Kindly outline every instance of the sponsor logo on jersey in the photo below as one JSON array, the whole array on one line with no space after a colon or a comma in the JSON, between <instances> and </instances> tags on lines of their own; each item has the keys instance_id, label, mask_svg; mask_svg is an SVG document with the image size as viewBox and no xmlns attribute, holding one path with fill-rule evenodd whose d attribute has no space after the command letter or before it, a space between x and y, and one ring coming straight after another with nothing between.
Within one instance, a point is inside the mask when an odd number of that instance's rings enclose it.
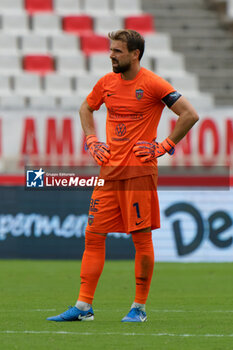
<instances>
[{"instance_id":1,"label":"sponsor logo on jersey","mask_svg":"<svg viewBox=\"0 0 233 350\"><path fill-rule=\"evenodd\" d=\"M126 128L125 124L121 123L117 125L115 129L115 132L117 136L124 136L126 132Z\"/></svg>"}]
</instances>

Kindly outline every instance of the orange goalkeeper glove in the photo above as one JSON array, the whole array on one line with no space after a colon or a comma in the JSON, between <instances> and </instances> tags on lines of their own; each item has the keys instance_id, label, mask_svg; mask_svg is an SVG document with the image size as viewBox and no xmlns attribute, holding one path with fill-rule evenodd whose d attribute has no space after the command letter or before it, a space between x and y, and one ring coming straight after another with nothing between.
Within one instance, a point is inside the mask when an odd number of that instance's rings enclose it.
<instances>
[{"instance_id":1,"label":"orange goalkeeper glove","mask_svg":"<svg viewBox=\"0 0 233 350\"><path fill-rule=\"evenodd\" d=\"M107 163L110 157L110 148L106 143L98 141L97 137L94 135L89 135L86 137L86 141L87 147L89 150L91 154L94 159L98 164L98 165L102 165Z\"/></svg>"},{"instance_id":2,"label":"orange goalkeeper glove","mask_svg":"<svg viewBox=\"0 0 233 350\"><path fill-rule=\"evenodd\" d=\"M143 163L152 160L152 159L160 157L166 153L166 152L170 154L170 155L174 154L175 150L175 143L168 138L166 138L163 142L159 143L154 141L152 141L152 143L145 141L138 141L133 148L133 151L137 157L140 157L140 161Z\"/></svg>"}]
</instances>

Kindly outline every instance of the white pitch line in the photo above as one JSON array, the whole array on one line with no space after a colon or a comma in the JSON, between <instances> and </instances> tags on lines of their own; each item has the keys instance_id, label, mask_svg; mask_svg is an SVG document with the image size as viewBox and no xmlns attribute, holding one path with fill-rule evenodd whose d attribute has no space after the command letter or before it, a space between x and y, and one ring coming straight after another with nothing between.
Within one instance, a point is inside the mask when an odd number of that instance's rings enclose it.
<instances>
[{"instance_id":1,"label":"white pitch line","mask_svg":"<svg viewBox=\"0 0 233 350\"><path fill-rule=\"evenodd\" d=\"M53 312L57 310L55 309L32 309L30 310L20 310L20 313L24 312L28 313L26 312ZM0 310L0 313L6 313L13 312L15 313L19 310Z\"/></svg>"},{"instance_id":2,"label":"white pitch line","mask_svg":"<svg viewBox=\"0 0 233 350\"><path fill-rule=\"evenodd\" d=\"M41 334L68 335L85 335L90 336L105 335L110 335L137 336L148 336L159 337L163 336L172 337L202 337L211 338L218 337L216 338L222 337L220 338L229 337L233 337L233 334L186 334L164 333L135 333L113 332L100 332L96 333L92 332L78 332L56 331L35 331L31 330L31 331L28 330L22 331L6 330L4 331L0 331L0 334Z\"/></svg>"},{"instance_id":3,"label":"white pitch line","mask_svg":"<svg viewBox=\"0 0 233 350\"><path fill-rule=\"evenodd\" d=\"M163 309L165 310L157 309L151 309L153 310L149 310L149 312L156 312L173 313L196 313L194 312L203 313L233 313L233 310L175 310Z\"/></svg>"},{"instance_id":4,"label":"white pitch line","mask_svg":"<svg viewBox=\"0 0 233 350\"><path fill-rule=\"evenodd\" d=\"M147 309L148 313L152 312L157 313L200 313L198 314L205 313L233 313L233 310L181 310L177 309L179 310L170 309L172 310L166 309L149 309L149 308ZM127 310L124 308L120 308L122 309L94 309L95 312L104 312L108 311L115 312L123 312Z\"/></svg>"}]
</instances>

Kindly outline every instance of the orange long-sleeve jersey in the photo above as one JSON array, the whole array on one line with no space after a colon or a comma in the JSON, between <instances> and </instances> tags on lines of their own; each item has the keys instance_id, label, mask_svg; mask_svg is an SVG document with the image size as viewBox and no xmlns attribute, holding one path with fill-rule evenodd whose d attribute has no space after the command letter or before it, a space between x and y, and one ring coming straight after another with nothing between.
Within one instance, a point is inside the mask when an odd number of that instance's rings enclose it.
<instances>
[{"instance_id":1,"label":"orange long-sleeve jersey","mask_svg":"<svg viewBox=\"0 0 233 350\"><path fill-rule=\"evenodd\" d=\"M167 81L148 70L142 67L136 76L133 80L123 80L121 74L111 73L107 74L100 79L94 87L92 91L87 97L87 104L94 110L98 110L104 102L107 108L106 131L106 141L110 148L111 157L106 165L101 167L100 176L106 179L124 179L157 173L157 160L155 159L149 162L143 164L133 153L132 148L138 140L153 141L157 136L157 129L164 106L162 99L175 90Z\"/></svg>"}]
</instances>

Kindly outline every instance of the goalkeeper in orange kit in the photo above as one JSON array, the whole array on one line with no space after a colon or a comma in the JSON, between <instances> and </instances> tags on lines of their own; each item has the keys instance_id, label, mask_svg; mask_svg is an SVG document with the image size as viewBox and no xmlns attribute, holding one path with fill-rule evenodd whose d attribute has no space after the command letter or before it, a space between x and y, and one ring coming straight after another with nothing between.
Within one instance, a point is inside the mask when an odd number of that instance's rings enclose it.
<instances>
[{"instance_id":1,"label":"goalkeeper in orange kit","mask_svg":"<svg viewBox=\"0 0 233 350\"><path fill-rule=\"evenodd\" d=\"M157 194L157 158L162 156L166 153L173 154L177 143L183 138L198 119L197 113L188 101L172 86L165 80L148 70L140 66L140 61L144 51L144 38L138 33L132 30L120 30L109 34L111 42L110 55L113 71L101 78L83 103L80 110L80 117L88 148L95 161L100 165L100 176L105 179L104 188L96 186L92 195L92 201L96 201L97 205L94 213L90 205L85 241L85 249L82 260L81 271L81 283L78 299L75 305L59 315L50 317L47 320L60 322L67 321L85 321L94 319L94 314L92 306L95 290L105 262L105 242L108 232L125 232L132 235L132 239L135 247L135 270L136 290L135 297L129 312L121 322L143 322L147 320L145 307L150 287L154 265L154 253L151 231L160 227L159 204ZM171 134L161 143L156 142L157 129L165 104L179 117ZM98 110L104 102L107 109L106 132L106 143L99 141L96 136L93 118L93 111Z\"/></svg>"}]
</instances>

